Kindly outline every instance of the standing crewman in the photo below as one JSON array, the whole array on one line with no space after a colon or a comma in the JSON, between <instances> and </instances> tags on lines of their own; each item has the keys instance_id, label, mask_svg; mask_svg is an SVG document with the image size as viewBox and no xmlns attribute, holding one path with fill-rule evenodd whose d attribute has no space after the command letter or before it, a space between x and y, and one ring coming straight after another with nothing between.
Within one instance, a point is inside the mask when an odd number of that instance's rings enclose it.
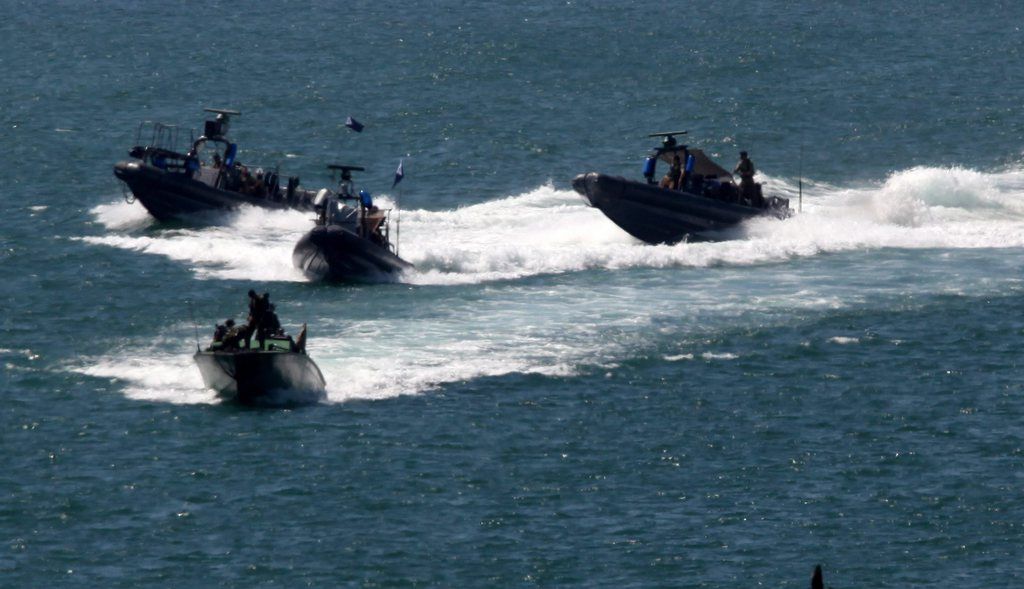
<instances>
[{"instance_id":1,"label":"standing crewman","mask_svg":"<svg viewBox=\"0 0 1024 589\"><path fill-rule=\"evenodd\" d=\"M753 162L749 159L746 151L740 151L740 160L737 164L733 172L740 175L741 180L740 189L741 200L748 200L753 202L754 184L753 180L756 170Z\"/></svg>"},{"instance_id":2,"label":"standing crewman","mask_svg":"<svg viewBox=\"0 0 1024 589\"><path fill-rule=\"evenodd\" d=\"M265 293L261 296L257 295L255 291L250 289L248 292L249 302L249 313L245 339L246 343L246 349L250 347L252 335L256 334L260 348L262 348L264 337L263 323L265 314L269 307L269 294Z\"/></svg>"}]
</instances>

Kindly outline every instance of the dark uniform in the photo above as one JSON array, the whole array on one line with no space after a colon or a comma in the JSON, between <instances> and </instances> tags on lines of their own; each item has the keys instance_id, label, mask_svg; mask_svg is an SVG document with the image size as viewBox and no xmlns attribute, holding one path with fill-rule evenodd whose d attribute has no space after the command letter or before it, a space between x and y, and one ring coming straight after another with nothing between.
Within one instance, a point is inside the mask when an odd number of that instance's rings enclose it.
<instances>
[{"instance_id":1,"label":"dark uniform","mask_svg":"<svg viewBox=\"0 0 1024 589\"><path fill-rule=\"evenodd\" d=\"M223 324L217 324L214 331L213 336L213 341L216 345L216 343L222 343L228 331L228 327Z\"/></svg>"},{"instance_id":2,"label":"dark uniform","mask_svg":"<svg viewBox=\"0 0 1024 589\"><path fill-rule=\"evenodd\" d=\"M659 188L676 189L679 187L679 182L682 171L682 163L678 155L675 155L670 168L659 184Z\"/></svg>"},{"instance_id":3,"label":"dark uniform","mask_svg":"<svg viewBox=\"0 0 1024 589\"><path fill-rule=\"evenodd\" d=\"M281 325L275 311L274 305L270 304L264 315L264 318L261 325L264 335L276 335L281 329Z\"/></svg>"},{"instance_id":4,"label":"dark uniform","mask_svg":"<svg viewBox=\"0 0 1024 589\"><path fill-rule=\"evenodd\" d=\"M265 332L263 326L265 315L269 307L269 293L265 293L261 296L257 295L254 290L249 290L248 295L250 300L248 322L245 336L246 348L250 347L251 339L252 335L256 333L258 342L261 348L265 337Z\"/></svg>"},{"instance_id":5,"label":"dark uniform","mask_svg":"<svg viewBox=\"0 0 1024 589\"><path fill-rule=\"evenodd\" d=\"M738 173L741 179L740 188L741 200L754 200L754 177L756 169L753 163L747 156L747 152L743 151L740 154L741 158L734 170L734 173Z\"/></svg>"}]
</instances>

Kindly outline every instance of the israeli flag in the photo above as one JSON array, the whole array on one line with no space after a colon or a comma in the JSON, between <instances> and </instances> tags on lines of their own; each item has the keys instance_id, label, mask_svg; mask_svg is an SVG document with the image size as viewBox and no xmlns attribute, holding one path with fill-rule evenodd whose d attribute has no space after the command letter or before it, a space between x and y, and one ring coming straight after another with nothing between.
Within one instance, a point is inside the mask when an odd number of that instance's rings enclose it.
<instances>
[{"instance_id":1,"label":"israeli flag","mask_svg":"<svg viewBox=\"0 0 1024 589\"><path fill-rule=\"evenodd\" d=\"M361 132L365 126L353 118L354 117L349 116L345 122L345 126L357 132Z\"/></svg>"},{"instance_id":2,"label":"israeli flag","mask_svg":"<svg viewBox=\"0 0 1024 589\"><path fill-rule=\"evenodd\" d=\"M404 178L404 160L405 159L401 160L397 169L395 173L394 180L392 187L392 189L396 187L399 182Z\"/></svg>"}]
</instances>

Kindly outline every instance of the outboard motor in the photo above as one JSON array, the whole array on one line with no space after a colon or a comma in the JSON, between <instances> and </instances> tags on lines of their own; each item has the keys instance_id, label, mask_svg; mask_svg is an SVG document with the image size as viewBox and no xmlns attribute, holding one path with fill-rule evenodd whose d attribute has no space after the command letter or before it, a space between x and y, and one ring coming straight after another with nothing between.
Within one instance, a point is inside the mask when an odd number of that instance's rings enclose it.
<instances>
[{"instance_id":1,"label":"outboard motor","mask_svg":"<svg viewBox=\"0 0 1024 589\"><path fill-rule=\"evenodd\" d=\"M653 156L649 156L644 160L643 169L643 175L649 184L654 184L655 167L656 167L657 158Z\"/></svg>"},{"instance_id":2,"label":"outboard motor","mask_svg":"<svg viewBox=\"0 0 1024 589\"><path fill-rule=\"evenodd\" d=\"M323 206L329 192L327 188L321 188L317 193L313 201L314 207L319 207Z\"/></svg>"},{"instance_id":3,"label":"outboard motor","mask_svg":"<svg viewBox=\"0 0 1024 589\"><path fill-rule=\"evenodd\" d=\"M269 172L265 177L265 182L267 190L268 198L275 201L279 200L279 175L275 172Z\"/></svg>"},{"instance_id":4,"label":"outboard motor","mask_svg":"<svg viewBox=\"0 0 1024 589\"><path fill-rule=\"evenodd\" d=\"M323 188L318 191L313 200L313 207L317 214L318 222L326 225L330 223L332 218L330 208L331 204L336 203L335 199L329 198L329 192L327 188Z\"/></svg>"}]
</instances>

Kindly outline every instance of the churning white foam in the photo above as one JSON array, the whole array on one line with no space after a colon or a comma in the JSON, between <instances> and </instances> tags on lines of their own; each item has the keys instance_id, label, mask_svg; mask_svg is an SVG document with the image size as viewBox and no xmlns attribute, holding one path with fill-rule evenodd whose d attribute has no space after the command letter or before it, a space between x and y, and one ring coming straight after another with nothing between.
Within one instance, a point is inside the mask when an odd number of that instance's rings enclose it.
<instances>
[{"instance_id":1,"label":"churning white foam","mask_svg":"<svg viewBox=\"0 0 1024 589\"><path fill-rule=\"evenodd\" d=\"M111 379L125 384L124 394L131 399L179 404L216 403L217 399L213 391L205 389L198 368L194 365L189 349L184 349L174 355L162 349L142 348L120 354L100 358L85 366L71 368L76 372L90 376Z\"/></svg>"},{"instance_id":2,"label":"churning white foam","mask_svg":"<svg viewBox=\"0 0 1024 589\"><path fill-rule=\"evenodd\" d=\"M643 245L615 226L597 210L587 207L574 192L546 185L525 193L449 210L406 210L392 217L392 237L399 237L400 255L417 266L399 279L414 284L466 284L592 269L618 269L636 267L698 267L768 263L829 252L877 248L967 248L1024 246L1024 171L986 173L960 168L920 168L899 171L875 185L846 188L811 182L805 183L803 211L788 220L756 219L730 231L731 241L654 246ZM291 251L299 237L310 227L310 213L246 208L221 218L222 225L197 229L160 229L151 225L141 206L120 203L97 206L92 212L109 233L82 238L86 242L165 256L189 264L200 278L249 279L267 281L298 281L304 278L291 264ZM765 177L765 192L789 197L794 210L797 206L797 189L793 181ZM387 196L380 203L390 206Z\"/></svg>"},{"instance_id":3,"label":"churning white foam","mask_svg":"<svg viewBox=\"0 0 1024 589\"><path fill-rule=\"evenodd\" d=\"M96 220L110 231L126 231L142 229L156 223L156 222L141 205L128 203L122 200L111 203L98 205L91 210Z\"/></svg>"},{"instance_id":4,"label":"churning white foam","mask_svg":"<svg viewBox=\"0 0 1024 589\"><path fill-rule=\"evenodd\" d=\"M850 187L805 183L803 211L788 220L756 219L732 231L733 241L653 246L638 243L570 191L544 186L526 193L449 210L401 212L401 255L417 265L401 279L416 284L463 285L591 269L732 266L767 264L824 253L885 248L1003 248L1024 246L1024 172L1013 170L985 173L957 168L916 168L895 173L874 185ZM818 287L776 265L765 272L749 272L751 284L715 283L731 273L662 273L669 279L642 282L606 280L582 293L577 286L550 286L541 281L495 284L466 300L433 295L416 298L416 315L354 317L311 323L310 352L328 380L328 402L388 398L478 378L511 374L573 375L585 367L610 366L669 341L674 343L657 353L667 361L731 361L736 355L698 343L673 344L705 326L753 311L840 307L856 299L862 289ZM223 225L195 229L165 228L150 223L140 206L120 203L98 207L92 212L107 234L80 238L87 243L164 256L191 267L198 277L278 281L304 280L289 259L294 244L311 223L309 214L248 208L222 217ZM189 348L179 337L165 334L160 340L135 342L117 354L93 359L75 370L95 377L118 379L132 398L188 403L214 402L214 394L204 389ZM768 177L765 192L786 196L797 207L796 183ZM856 338L837 336L828 341L838 345L857 345ZM191 334L191 325L168 326L169 334ZM945 281L927 288L955 287Z\"/></svg>"},{"instance_id":5,"label":"churning white foam","mask_svg":"<svg viewBox=\"0 0 1024 589\"><path fill-rule=\"evenodd\" d=\"M340 335L326 326L310 340L308 352L320 368L327 382L327 402L342 402L354 399L380 399L427 391L447 383L514 373L535 373L555 376L572 374L575 369L569 357L579 360L582 349L569 349L556 343L515 337L502 328L465 335L423 322L421 328L397 322L367 321L347 326ZM186 404L218 402L214 393L206 389L192 357L191 342L162 337L152 341L139 342L109 355L88 360L86 365L71 367L72 371L95 377L108 378L123 383L126 396L134 399ZM191 328L180 324L172 329L184 334Z\"/></svg>"},{"instance_id":6,"label":"churning white foam","mask_svg":"<svg viewBox=\"0 0 1024 589\"><path fill-rule=\"evenodd\" d=\"M106 235L81 238L84 242L163 256L189 265L200 279L239 279L265 281L299 281L304 279L302 273L293 266L291 258L292 248L304 231L311 226L311 214L294 211L274 211L253 207L246 207L237 212L221 214L218 220L224 224L195 228L177 228L160 230L150 227L148 215L138 216L141 206L124 203L97 206L93 211L99 221L112 231ZM150 228L146 231L122 231L134 227Z\"/></svg>"},{"instance_id":7,"label":"churning white foam","mask_svg":"<svg viewBox=\"0 0 1024 589\"><path fill-rule=\"evenodd\" d=\"M1024 246L1024 172L1017 170L989 173L959 168L933 168L919 167L894 173L877 185L849 188L810 184L804 192L804 212L783 222L761 219L747 223L741 229L741 235L749 241L767 241L766 248L776 251L774 256L802 256L859 249L896 248L916 249L927 248L1000 248ZM788 195L794 208L797 202L795 186L790 182L769 179L767 190Z\"/></svg>"}]
</instances>

